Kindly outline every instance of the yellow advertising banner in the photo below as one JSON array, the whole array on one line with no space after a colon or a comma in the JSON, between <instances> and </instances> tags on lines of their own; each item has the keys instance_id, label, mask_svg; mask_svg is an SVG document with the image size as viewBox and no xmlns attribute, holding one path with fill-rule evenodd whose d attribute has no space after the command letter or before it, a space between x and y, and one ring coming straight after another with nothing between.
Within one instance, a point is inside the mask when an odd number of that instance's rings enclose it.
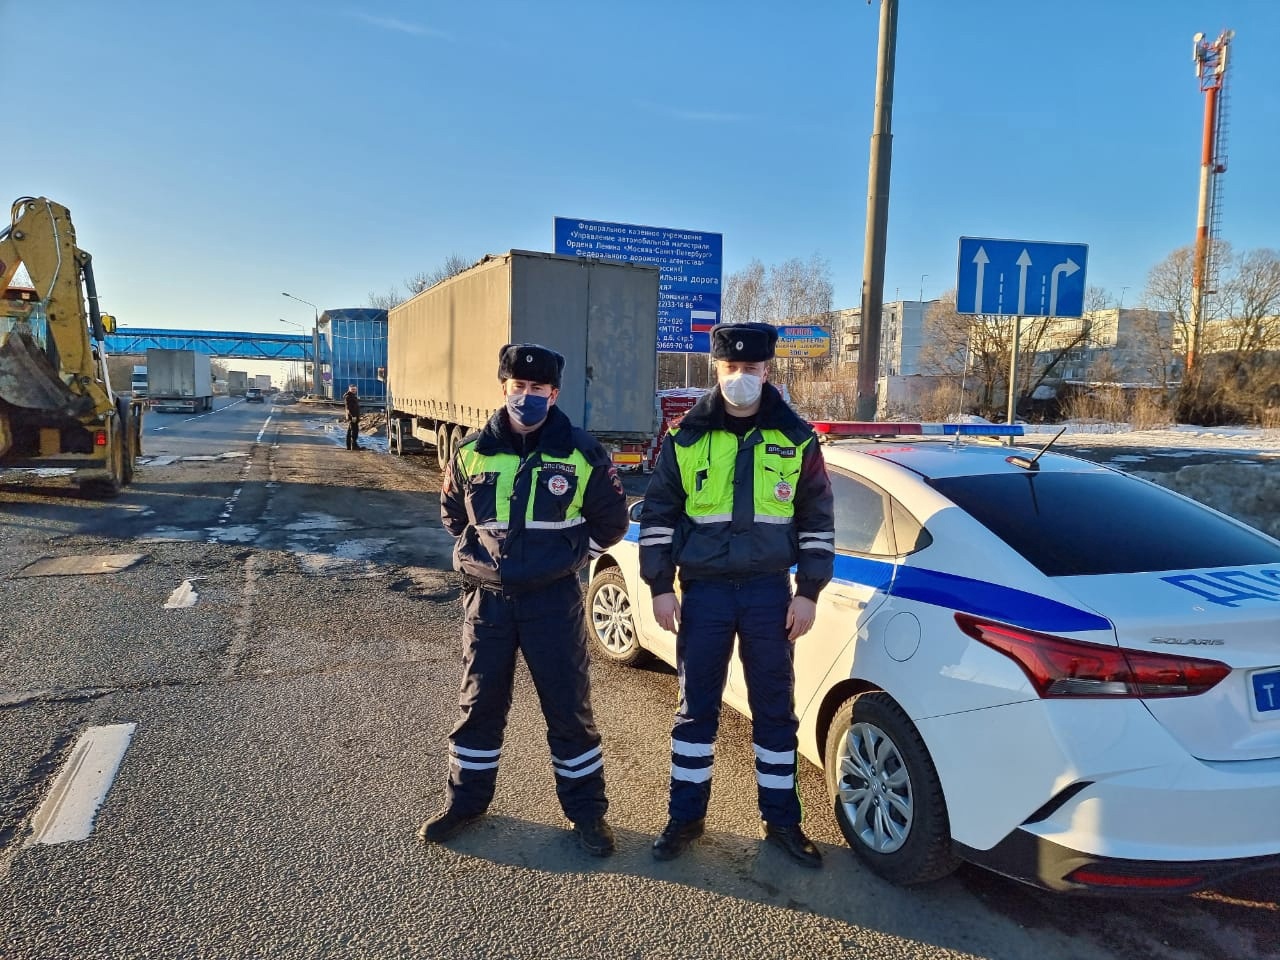
<instances>
[{"instance_id":1,"label":"yellow advertising banner","mask_svg":"<svg viewBox=\"0 0 1280 960\"><path fill-rule=\"evenodd\" d=\"M775 356L779 358L817 358L827 356L830 352L830 335L822 327L804 325L802 326L779 326L779 337L775 349Z\"/></svg>"}]
</instances>

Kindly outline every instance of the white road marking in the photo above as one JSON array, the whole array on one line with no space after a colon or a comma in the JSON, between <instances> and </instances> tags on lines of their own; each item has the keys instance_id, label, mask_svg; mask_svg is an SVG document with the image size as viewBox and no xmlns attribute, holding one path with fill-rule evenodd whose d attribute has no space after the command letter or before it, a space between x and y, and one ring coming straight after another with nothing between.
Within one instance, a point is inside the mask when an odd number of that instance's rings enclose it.
<instances>
[{"instance_id":1,"label":"white road marking","mask_svg":"<svg viewBox=\"0 0 1280 960\"><path fill-rule=\"evenodd\" d=\"M272 416L268 416L254 442L260 442L270 422L271 422Z\"/></svg>"},{"instance_id":2,"label":"white road marking","mask_svg":"<svg viewBox=\"0 0 1280 960\"><path fill-rule=\"evenodd\" d=\"M87 839L92 833L94 819L110 788L136 727L134 722L89 728L80 738L32 820L32 835L25 845L66 843Z\"/></svg>"}]
</instances>

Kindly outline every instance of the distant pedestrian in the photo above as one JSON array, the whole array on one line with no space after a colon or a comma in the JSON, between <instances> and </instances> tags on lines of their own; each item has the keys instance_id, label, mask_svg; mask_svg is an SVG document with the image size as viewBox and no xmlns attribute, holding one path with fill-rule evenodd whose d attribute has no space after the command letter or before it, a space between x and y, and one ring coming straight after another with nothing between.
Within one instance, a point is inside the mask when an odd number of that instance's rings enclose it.
<instances>
[{"instance_id":1,"label":"distant pedestrian","mask_svg":"<svg viewBox=\"0 0 1280 960\"><path fill-rule=\"evenodd\" d=\"M512 695L517 651L521 652L532 677L546 723L557 797L583 850L604 857L615 850L615 837L605 818L607 808L601 743L590 701L585 615L579 572L592 556L620 541L628 529L626 497L608 453L588 432L576 427L556 405L565 360L561 354L536 344L515 344L500 350L498 376L506 402L479 432L464 438L448 467L441 490L441 517L446 530L455 538L454 567L463 577L463 673L459 717L450 734L446 806L420 826L418 839L435 843L453 836L484 813L492 800Z\"/></svg>"},{"instance_id":2,"label":"distant pedestrian","mask_svg":"<svg viewBox=\"0 0 1280 960\"><path fill-rule=\"evenodd\" d=\"M348 387L344 397L347 423L346 444L346 449L351 450L361 449L358 442L360 423L360 407L357 388L354 384Z\"/></svg>"}]
</instances>

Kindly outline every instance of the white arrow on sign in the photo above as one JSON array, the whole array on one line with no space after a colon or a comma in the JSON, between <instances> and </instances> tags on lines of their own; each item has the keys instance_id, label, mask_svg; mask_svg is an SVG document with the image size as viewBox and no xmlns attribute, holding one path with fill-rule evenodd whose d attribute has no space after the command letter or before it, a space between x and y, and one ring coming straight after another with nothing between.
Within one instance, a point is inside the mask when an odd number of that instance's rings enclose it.
<instances>
[{"instance_id":1,"label":"white arrow on sign","mask_svg":"<svg viewBox=\"0 0 1280 960\"><path fill-rule=\"evenodd\" d=\"M980 245L972 261L976 266L976 285L974 307L974 313L982 313L985 266L990 262L984 248Z\"/></svg>"},{"instance_id":2,"label":"white arrow on sign","mask_svg":"<svg viewBox=\"0 0 1280 960\"><path fill-rule=\"evenodd\" d=\"M1060 275L1071 276L1081 268L1069 256L1066 261L1055 266L1051 274L1050 293L1049 316L1057 316L1058 283Z\"/></svg>"},{"instance_id":3,"label":"white arrow on sign","mask_svg":"<svg viewBox=\"0 0 1280 960\"><path fill-rule=\"evenodd\" d=\"M1016 263L1020 268L1019 291L1017 316L1024 316L1026 312L1026 299L1027 271L1032 262L1030 257L1028 251L1024 248Z\"/></svg>"}]
</instances>

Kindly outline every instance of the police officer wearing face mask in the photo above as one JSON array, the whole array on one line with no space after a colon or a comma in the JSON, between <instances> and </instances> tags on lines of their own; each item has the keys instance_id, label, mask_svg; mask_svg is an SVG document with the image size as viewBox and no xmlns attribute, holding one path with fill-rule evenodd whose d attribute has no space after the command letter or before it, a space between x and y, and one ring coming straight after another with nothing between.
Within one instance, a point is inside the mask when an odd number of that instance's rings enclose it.
<instances>
[{"instance_id":1,"label":"police officer wearing face mask","mask_svg":"<svg viewBox=\"0 0 1280 960\"><path fill-rule=\"evenodd\" d=\"M625 494L606 450L555 406L565 361L559 353L535 344L513 344L500 350L498 375L506 401L481 431L464 439L448 468L440 494L443 526L455 537L454 566L464 579L464 666L460 698L461 716L450 733L446 806L418 828L422 842L439 842L453 836L484 813L493 797L513 685L517 649L523 654L537 690L545 720L557 796L581 846L591 855L606 856L615 850L614 835L604 816L607 808L601 744L590 703L584 610L579 573L590 557L619 541L629 527Z\"/></svg>"},{"instance_id":2,"label":"police officer wearing face mask","mask_svg":"<svg viewBox=\"0 0 1280 960\"><path fill-rule=\"evenodd\" d=\"M778 332L769 324L715 325L710 334L719 387L703 396L665 438L642 508L639 536L641 575L652 591L654 616L661 627L676 634L680 700L672 734L669 822L652 847L657 860L677 858L702 833L710 792L721 700L736 634L748 689L759 803L765 839L806 867L821 867L821 854L803 832L795 777L798 723L793 704L793 643L813 626L818 594L832 577L834 556L833 498L822 454L812 429L793 412L767 378ZM794 597L788 570L796 566ZM674 591L678 574L682 593Z\"/></svg>"}]
</instances>

